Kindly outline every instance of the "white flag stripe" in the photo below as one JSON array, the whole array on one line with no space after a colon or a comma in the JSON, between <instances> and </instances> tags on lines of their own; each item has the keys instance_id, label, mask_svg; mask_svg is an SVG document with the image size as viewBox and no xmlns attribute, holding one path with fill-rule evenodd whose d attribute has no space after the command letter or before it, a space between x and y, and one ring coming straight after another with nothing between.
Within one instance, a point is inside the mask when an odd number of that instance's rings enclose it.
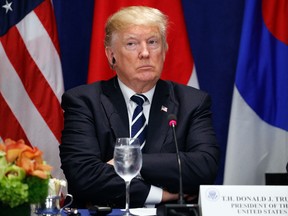
<instances>
[{"instance_id":1,"label":"white flag stripe","mask_svg":"<svg viewBox=\"0 0 288 216\"><path fill-rule=\"evenodd\" d=\"M231 116L230 121L227 151L226 155L224 184L242 184L246 185L253 184L265 184L265 173L269 172L273 173L277 172L281 173L285 172L285 166L282 165L287 163L288 147L286 144L288 139L288 133L281 129L272 126L263 121L247 104L240 95L236 87L235 86L234 91Z\"/></svg>"},{"instance_id":2,"label":"white flag stripe","mask_svg":"<svg viewBox=\"0 0 288 216\"><path fill-rule=\"evenodd\" d=\"M189 80L187 84L189 86L191 86L195 88L199 89L199 84L196 71L195 65L193 65L192 73Z\"/></svg>"},{"instance_id":3,"label":"white flag stripe","mask_svg":"<svg viewBox=\"0 0 288 216\"><path fill-rule=\"evenodd\" d=\"M44 159L51 165L55 168L55 174L52 170L52 175L59 177L62 175L59 168L60 158L54 155L58 155L59 149L57 143L59 143L54 135L38 111L35 107L25 89L17 73L14 69L6 55L1 42L0 44L0 56L1 60L0 69L1 73L0 80L0 90L6 102L10 108L17 119L19 123L24 130L27 137L31 144L31 145L36 146L41 150L47 148L49 145L49 151L44 151ZM7 83L12 83L14 84L7 85ZM27 109L30 112L26 112ZM54 145L50 143L55 143Z\"/></svg>"},{"instance_id":4,"label":"white flag stripe","mask_svg":"<svg viewBox=\"0 0 288 216\"><path fill-rule=\"evenodd\" d=\"M61 97L64 90L63 87L63 80L62 75L61 64L58 52L57 52L51 39L46 30L41 23L34 11L30 13L16 25L17 28L29 52L35 63L41 71L43 75L49 84L54 93L57 97L59 102L61 101Z\"/></svg>"}]
</instances>

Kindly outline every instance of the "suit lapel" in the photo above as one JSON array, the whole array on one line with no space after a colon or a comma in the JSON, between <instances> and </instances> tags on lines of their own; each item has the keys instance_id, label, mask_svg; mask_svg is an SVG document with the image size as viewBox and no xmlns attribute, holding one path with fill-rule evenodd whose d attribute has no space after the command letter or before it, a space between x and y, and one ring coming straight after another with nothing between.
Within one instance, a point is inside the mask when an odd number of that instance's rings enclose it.
<instances>
[{"instance_id":1,"label":"suit lapel","mask_svg":"<svg viewBox=\"0 0 288 216\"><path fill-rule=\"evenodd\" d=\"M141 151L151 153L156 152L160 152L162 147L166 140L167 132L169 128L168 121L168 115L172 113L177 115L178 109L178 104L175 99L174 94L173 88L171 82L160 80L157 83L150 110L149 121L149 125L148 129L146 142L144 147ZM125 101L120 88L116 77L115 77L107 81L102 81L102 93L100 96L102 107L110 123L110 126L115 136L114 138L119 137L129 137L129 123L127 110Z\"/></svg>"},{"instance_id":2,"label":"suit lapel","mask_svg":"<svg viewBox=\"0 0 288 216\"><path fill-rule=\"evenodd\" d=\"M102 84L102 90L103 92L100 97L101 103L106 115L109 120L110 124L110 126L115 135L115 139L117 137L129 137L129 123L127 110L124 98L123 96L116 77L113 78L107 81L103 81Z\"/></svg>"},{"instance_id":3,"label":"suit lapel","mask_svg":"<svg viewBox=\"0 0 288 216\"><path fill-rule=\"evenodd\" d=\"M160 152L163 145L165 141L169 127L168 122L168 115L172 113L177 114L178 109L178 105L174 99L174 94L173 89L170 82L159 80L156 87L151 106L150 111L149 120L149 124L146 142L144 147L142 151L151 153L156 152Z\"/></svg>"}]
</instances>

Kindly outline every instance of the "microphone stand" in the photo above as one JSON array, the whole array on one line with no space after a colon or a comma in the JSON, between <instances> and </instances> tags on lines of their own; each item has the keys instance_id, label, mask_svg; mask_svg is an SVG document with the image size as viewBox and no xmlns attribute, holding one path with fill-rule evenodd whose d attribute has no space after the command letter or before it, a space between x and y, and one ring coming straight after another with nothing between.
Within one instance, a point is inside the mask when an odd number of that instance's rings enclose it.
<instances>
[{"instance_id":1,"label":"microphone stand","mask_svg":"<svg viewBox=\"0 0 288 216\"><path fill-rule=\"evenodd\" d=\"M157 216L198 216L199 214L199 206L196 204L185 204L184 199L183 190L182 173L182 169L180 156L179 152L177 139L176 136L175 127L177 123L175 115L172 114L168 116L169 122L169 126L173 127L172 128L174 141L176 148L176 152L179 171L179 197L178 204L163 204L158 206L157 209Z\"/></svg>"},{"instance_id":2,"label":"microphone stand","mask_svg":"<svg viewBox=\"0 0 288 216\"><path fill-rule=\"evenodd\" d=\"M184 200L183 196L184 198L183 191L182 174L182 170L181 161L179 153L178 144L176 137L175 127L175 123L172 123L172 127L173 133L174 141L176 148L176 152L178 164L179 170L179 200L179 204L184 204Z\"/></svg>"}]
</instances>

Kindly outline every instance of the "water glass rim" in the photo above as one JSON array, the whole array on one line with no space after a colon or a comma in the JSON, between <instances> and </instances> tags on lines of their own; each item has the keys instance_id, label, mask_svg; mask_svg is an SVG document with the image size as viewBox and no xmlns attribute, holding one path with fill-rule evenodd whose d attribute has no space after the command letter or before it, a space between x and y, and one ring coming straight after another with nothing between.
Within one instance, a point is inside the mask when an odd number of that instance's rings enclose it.
<instances>
[{"instance_id":1,"label":"water glass rim","mask_svg":"<svg viewBox=\"0 0 288 216\"><path fill-rule=\"evenodd\" d=\"M116 139L116 146L119 142L119 145L128 145L126 146L133 144L133 146L140 146L140 142L138 138L124 137L119 137L117 138ZM123 142L125 143L120 143L121 138L123 140L127 140L125 141Z\"/></svg>"}]
</instances>

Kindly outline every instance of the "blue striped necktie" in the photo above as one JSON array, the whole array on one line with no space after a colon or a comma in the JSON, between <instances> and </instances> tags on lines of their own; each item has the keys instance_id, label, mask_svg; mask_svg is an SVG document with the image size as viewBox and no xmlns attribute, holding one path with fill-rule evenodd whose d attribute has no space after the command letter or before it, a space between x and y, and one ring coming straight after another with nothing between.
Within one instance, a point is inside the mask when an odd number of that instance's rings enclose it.
<instances>
[{"instance_id":1,"label":"blue striped necktie","mask_svg":"<svg viewBox=\"0 0 288 216\"><path fill-rule=\"evenodd\" d=\"M131 97L131 100L137 104L132 117L131 132L131 137L134 138L138 138L140 142L141 148L143 147L145 143L147 130L147 126L146 119L143 112L143 103L148 100L144 95L140 94L136 94Z\"/></svg>"}]
</instances>

